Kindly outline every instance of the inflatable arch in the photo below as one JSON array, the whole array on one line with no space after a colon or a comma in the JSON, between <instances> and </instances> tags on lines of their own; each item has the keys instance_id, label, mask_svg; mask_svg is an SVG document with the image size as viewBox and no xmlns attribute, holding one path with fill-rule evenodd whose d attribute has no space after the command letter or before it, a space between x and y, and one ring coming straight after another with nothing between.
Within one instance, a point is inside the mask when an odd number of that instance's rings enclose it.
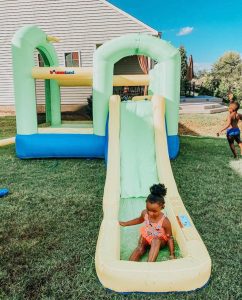
<instances>
[{"instance_id":1,"label":"inflatable arch","mask_svg":"<svg viewBox=\"0 0 242 300\"><path fill-rule=\"evenodd\" d=\"M39 28L33 25L29 25L22 28L16 32L12 40L13 73L14 75L15 103L16 110L17 132L19 134L33 134L37 133L37 117L36 104L35 85L35 81L32 76L32 69L35 65L34 60L34 50L37 49L43 58L45 66L58 66L58 60L56 52L52 44L48 42L48 36ZM60 92L58 84L53 80L45 80L46 102L46 116L51 125L58 125L61 123L60 102Z\"/></svg>"},{"instance_id":2,"label":"inflatable arch","mask_svg":"<svg viewBox=\"0 0 242 300\"><path fill-rule=\"evenodd\" d=\"M98 135L105 135L105 127L108 111L108 105L111 94L112 96L113 76L113 72L114 64L122 58L126 56L137 55L145 55L150 57L158 63L152 72L150 78L150 93L163 96L166 102L166 115L165 115L169 149L170 157L173 158L177 155L179 149L178 130L178 120L180 96L180 55L179 50L173 47L170 43L152 36L141 34L128 34L107 42L97 49L94 54L93 83L93 114L98 117L93 119L94 133Z\"/></svg>"}]
</instances>

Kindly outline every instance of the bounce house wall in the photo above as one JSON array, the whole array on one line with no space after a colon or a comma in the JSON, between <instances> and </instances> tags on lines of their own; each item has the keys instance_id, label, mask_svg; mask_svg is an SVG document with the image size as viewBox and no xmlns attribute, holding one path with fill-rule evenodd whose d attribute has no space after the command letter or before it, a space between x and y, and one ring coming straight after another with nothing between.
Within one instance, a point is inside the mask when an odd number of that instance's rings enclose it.
<instances>
[{"instance_id":1,"label":"bounce house wall","mask_svg":"<svg viewBox=\"0 0 242 300\"><path fill-rule=\"evenodd\" d=\"M174 159L178 155L179 149L178 125L179 117L180 90L180 56L178 55L170 59L157 64L154 69L150 73L150 79L149 94L154 94L161 95L165 98L166 106L165 118L166 124L167 138L169 154L170 159Z\"/></svg>"},{"instance_id":2,"label":"bounce house wall","mask_svg":"<svg viewBox=\"0 0 242 300\"><path fill-rule=\"evenodd\" d=\"M104 158L107 145L106 137L93 135L94 134L35 134L31 135L16 135L16 149L17 157L22 159L35 158L53 158L60 157L65 158L69 157L76 158L82 157L87 158Z\"/></svg>"}]
</instances>

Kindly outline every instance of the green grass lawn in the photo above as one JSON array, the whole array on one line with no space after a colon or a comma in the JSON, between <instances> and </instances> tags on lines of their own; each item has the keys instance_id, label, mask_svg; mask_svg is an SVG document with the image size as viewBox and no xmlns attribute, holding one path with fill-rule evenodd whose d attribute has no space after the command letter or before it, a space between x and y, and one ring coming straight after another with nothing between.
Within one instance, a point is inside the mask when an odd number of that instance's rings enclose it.
<instances>
[{"instance_id":1,"label":"green grass lawn","mask_svg":"<svg viewBox=\"0 0 242 300\"><path fill-rule=\"evenodd\" d=\"M5 117L0 117L0 140L3 139L13 137L16 135L16 117L14 116L3 116ZM38 120L38 127L45 127L50 125L47 123L45 123L45 116L41 114L38 114L37 118Z\"/></svg>"},{"instance_id":2,"label":"green grass lawn","mask_svg":"<svg viewBox=\"0 0 242 300\"><path fill-rule=\"evenodd\" d=\"M96 277L94 257L99 228L102 218L102 198L105 179L105 163L101 160L70 159L36 160L20 160L15 157L14 144L0 149L0 186L9 188L11 192L9 196L0 199L0 299L81 299L85 300L94 299L145 299L149 300L164 299L241 299L239 258L241 250L239 246L239 230L240 223L239 212L241 201L242 179L229 165L231 159L229 150L225 139L181 137L181 152L178 158L171 163L179 191L184 202L210 254L212 261L212 275L208 286L196 292L175 294L131 294L127 296L112 293L104 289Z\"/></svg>"},{"instance_id":3,"label":"green grass lawn","mask_svg":"<svg viewBox=\"0 0 242 300\"><path fill-rule=\"evenodd\" d=\"M179 117L179 134L181 135L204 136L209 136L216 137L216 133L222 129L226 124L227 116L228 116L228 112L221 112L223 113L209 114L180 114ZM241 123L240 121L239 126L242 132L242 121ZM221 135L223 136L222 137L226 138L225 133ZM242 114L242 110L240 108L239 113Z\"/></svg>"},{"instance_id":4,"label":"green grass lawn","mask_svg":"<svg viewBox=\"0 0 242 300\"><path fill-rule=\"evenodd\" d=\"M8 138L12 137L16 135L16 123L15 116L7 116L3 117L0 117L0 139Z\"/></svg>"}]
</instances>

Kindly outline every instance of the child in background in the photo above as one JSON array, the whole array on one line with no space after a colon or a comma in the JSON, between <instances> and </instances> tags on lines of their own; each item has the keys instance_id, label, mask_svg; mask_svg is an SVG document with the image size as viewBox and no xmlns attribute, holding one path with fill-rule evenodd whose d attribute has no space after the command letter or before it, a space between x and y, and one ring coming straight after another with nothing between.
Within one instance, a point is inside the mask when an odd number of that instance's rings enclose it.
<instances>
[{"instance_id":1,"label":"child in background","mask_svg":"<svg viewBox=\"0 0 242 300\"><path fill-rule=\"evenodd\" d=\"M221 131L217 133L217 136L225 130L227 129L227 134L226 132L228 142L231 150L234 156L234 158L237 158L237 154L235 148L234 141L236 141L237 142L239 146L241 151L241 156L242 154L242 143L240 137L240 130L238 126L239 120L242 120L242 115L238 113L238 110L240 106L238 102L234 102L229 105L229 114L227 120L226 126L220 130Z\"/></svg>"},{"instance_id":2,"label":"child in background","mask_svg":"<svg viewBox=\"0 0 242 300\"><path fill-rule=\"evenodd\" d=\"M121 96L121 101L128 101L129 99L129 87L127 86L125 86L123 92L123 94Z\"/></svg>"},{"instance_id":3,"label":"child in background","mask_svg":"<svg viewBox=\"0 0 242 300\"><path fill-rule=\"evenodd\" d=\"M144 222L143 226L140 229L140 236L137 248L134 250L129 259L131 261L139 261L140 259L146 252L148 247L150 247L148 258L148 262L155 262L157 258L160 249L164 247L167 243L168 245L171 259L175 259L174 250L174 243L172 233L171 225L168 219L161 211L165 206L165 202L164 198L166 194L166 187L162 184L154 184L150 189L150 193L146 201L146 209L142 211L140 217L129 221L123 222L119 222L121 226L130 226L140 224Z\"/></svg>"}]
</instances>

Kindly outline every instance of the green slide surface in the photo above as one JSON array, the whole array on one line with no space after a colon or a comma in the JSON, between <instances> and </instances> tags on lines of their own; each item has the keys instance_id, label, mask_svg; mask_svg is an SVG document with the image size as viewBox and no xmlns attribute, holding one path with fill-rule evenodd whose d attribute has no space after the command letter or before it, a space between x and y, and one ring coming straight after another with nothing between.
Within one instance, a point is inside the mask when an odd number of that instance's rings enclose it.
<instances>
[{"instance_id":1,"label":"green slide surface","mask_svg":"<svg viewBox=\"0 0 242 300\"><path fill-rule=\"evenodd\" d=\"M138 217L146 205L145 201L149 193L150 186L159 182L156 165L155 144L152 105L150 101L128 101L121 103L120 137L121 159L120 163L121 185L121 194L119 216L119 220L126 221ZM139 229L141 225L135 225L137 226L121 227L121 260L128 260L133 250L136 248L139 236ZM167 246L160 251L157 261L161 261L169 259L169 251ZM178 246L175 242L175 251L176 257L181 257ZM147 261L147 253L143 256L142 261Z\"/></svg>"}]
</instances>

